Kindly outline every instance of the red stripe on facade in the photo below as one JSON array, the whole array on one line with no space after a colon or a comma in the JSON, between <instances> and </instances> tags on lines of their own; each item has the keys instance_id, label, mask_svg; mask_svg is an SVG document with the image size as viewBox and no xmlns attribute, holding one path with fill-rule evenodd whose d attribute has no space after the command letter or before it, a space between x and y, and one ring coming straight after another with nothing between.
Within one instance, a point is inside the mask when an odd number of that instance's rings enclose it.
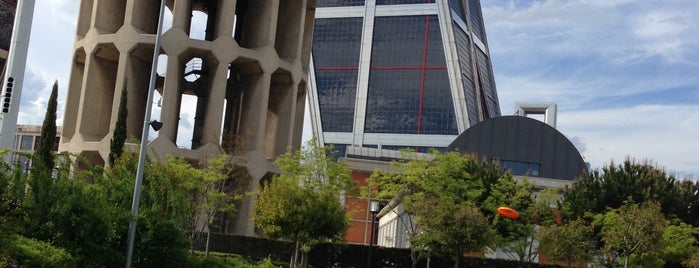
<instances>
[{"instance_id":1,"label":"red stripe on facade","mask_svg":"<svg viewBox=\"0 0 699 268\"><path fill-rule=\"evenodd\" d=\"M447 69L447 67L445 66L374 66L376 67L372 67L369 69L376 70L417 70L432 69L430 70L439 69Z\"/></svg>"}]
</instances>

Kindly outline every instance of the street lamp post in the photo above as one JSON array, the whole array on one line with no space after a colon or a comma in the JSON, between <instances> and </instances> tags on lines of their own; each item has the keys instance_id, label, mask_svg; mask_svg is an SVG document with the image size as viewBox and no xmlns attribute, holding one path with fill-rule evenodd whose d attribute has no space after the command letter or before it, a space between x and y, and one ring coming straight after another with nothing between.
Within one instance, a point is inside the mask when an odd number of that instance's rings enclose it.
<instances>
[{"instance_id":1,"label":"street lamp post","mask_svg":"<svg viewBox=\"0 0 699 268\"><path fill-rule=\"evenodd\" d=\"M155 88L155 78L157 70L158 57L160 53L160 46L162 34L163 22L163 15L165 7L165 0L161 0L159 13L158 24L154 44L154 48L152 66L150 77L143 128L139 155L139 159L136 178L132 203L132 213L129 228L125 266L126 268L130 268L132 264L133 251L134 247L139 206L146 154L147 141L149 132L149 127L153 126L156 131L162 127L162 123L150 120L150 115L152 107L152 101Z\"/></svg>"},{"instance_id":2,"label":"street lamp post","mask_svg":"<svg viewBox=\"0 0 699 268\"><path fill-rule=\"evenodd\" d=\"M368 255L367 268L371 268L372 258L372 252L374 237L374 229L375 231L374 225L377 212L378 214L379 208L379 201L377 200L373 200L373 199L369 201L369 211L371 214L370 234L370 238L368 251Z\"/></svg>"}]
</instances>

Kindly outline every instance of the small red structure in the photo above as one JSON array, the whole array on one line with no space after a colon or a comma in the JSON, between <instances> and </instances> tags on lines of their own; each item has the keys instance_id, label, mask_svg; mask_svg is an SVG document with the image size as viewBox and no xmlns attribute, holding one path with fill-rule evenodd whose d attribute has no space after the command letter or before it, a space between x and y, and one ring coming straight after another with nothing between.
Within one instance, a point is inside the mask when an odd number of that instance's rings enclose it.
<instances>
[{"instance_id":1,"label":"small red structure","mask_svg":"<svg viewBox=\"0 0 699 268\"><path fill-rule=\"evenodd\" d=\"M497 209L498 213L504 217L511 219L516 219L519 217L519 213L515 210L511 208L502 206Z\"/></svg>"}]
</instances>

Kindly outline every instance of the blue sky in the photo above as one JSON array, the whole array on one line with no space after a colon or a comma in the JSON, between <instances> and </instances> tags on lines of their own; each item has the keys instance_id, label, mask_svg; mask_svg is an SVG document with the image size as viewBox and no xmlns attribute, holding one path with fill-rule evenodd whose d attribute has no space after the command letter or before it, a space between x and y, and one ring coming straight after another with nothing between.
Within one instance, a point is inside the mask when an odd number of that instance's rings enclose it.
<instances>
[{"instance_id":1,"label":"blue sky","mask_svg":"<svg viewBox=\"0 0 699 268\"><path fill-rule=\"evenodd\" d=\"M513 114L514 101L550 101L558 103L558 129L570 138L594 169L613 161L623 161L627 155L640 160L651 160L669 171L699 179L699 62L699 19L695 14L699 9L699 0L671 0L657 1L635 0L520 1L508 0L482 0L483 10L497 88L503 116ZM79 0L42 0L36 6L19 118L20 124L41 124L53 80L59 80L59 122L62 122Z\"/></svg>"}]
</instances>

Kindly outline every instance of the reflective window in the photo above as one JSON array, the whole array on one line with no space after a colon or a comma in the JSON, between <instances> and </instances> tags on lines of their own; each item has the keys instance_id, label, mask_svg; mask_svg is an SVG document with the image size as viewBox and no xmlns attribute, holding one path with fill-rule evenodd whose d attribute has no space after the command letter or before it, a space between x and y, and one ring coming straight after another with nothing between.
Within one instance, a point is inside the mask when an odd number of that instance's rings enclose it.
<instances>
[{"instance_id":1,"label":"reflective window","mask_svg":"<svg viewBox=\"0 0 699 268\"><path fill-rule=\"evenodd\" d=\"M39 146L39 144L41 140L41 136L36 136L35 139L34 144L34 148L38 148Z\"/></svg>"},{"instance_id":2,"label":"reflective window","mask_svg":"<svg viewBox=\"0 0 699 268\"><path fill-rule=\"evenodd\" d=\"M28 135L23 135L21 138L20 148L18 149L23 150L32 150L33 148L33 140L34 136Z\"/></svg>"},{"instance_id":3,"label":"reflective window","mask_svg":"<svg viewBox=\"0 0 699 268\"><path fill-rule=\"evenodd\" d=\"M500 160L500 167L504 169L511 170L513 175L528 176L532 176L536 177L539 176L540 164L536 163L531 163L518 161L504 160Z\"/></svg>"},{"instance_id":4,"label":"reflective window","mask_svg":"<svg viewBox=\"0 0 699 268\"><path fill-rule=\"evenodd\" d=\"M320 108L321 120L323 131L332 132L351 132L353 127L354 107L357 83L362 23L362 18L332 18L330 19L316 19L315 24L313 46L313 57L315 68L316 84Z\"/></svg>"},{"instance_id":5,"label":"reflective window","mask_svg":"<svg viewBox=\"0 0 699 268\"><path fill-rule=\"evenodd\" d=\"M352 132L353 127L356 87L358 71L354 70L348 70L344 71L316 71L316 83L321 115L321 123L324 131L329 132Z\"/></svg>"},{"instance_id":6,"label":"reflective window","mask_svg":"<svg viewBox=\"0 0 699 268\"><path fill-rule=\"evenodd\" d=\"M475 84L473 80L473 69L471 55L471 49L469 36L454 22L454 30L460 69L463 86L463 90L466 101L469 124L472 126L480 121L480 111L479 109Z\"/></svg>"},{"instance_id":7,"label":"reflective window","mask_svg":"<svg viewBox=\"0 0 699 268\"><path fill-rule=\"evenodd\" d=\"M314 23L313 44L312 50L313 54L313 59L316 69L337 69L345 67L357 67L359 63L359 57L361 41L363 18L328 18L326 19L316 19Z\"/></svg>"},{"instance_id":8,"label":"reflective window","mask_svg":"<svg viewBox=\"0 0 699 268\"><path fill-rule=\"evenodd\" d=\"M490 117L500 116L500 111L499 106L496 97L497 95L492 73L491 70L490 61L488 57L484 52L476 48L478 60L478 68L479 80L482 86L481 91L482 89L481 95L484 96L482 100L484 108L483 110L488 112L487 116Z\"/></svg>"},{"instance_id":9,"label":"reflective window","mask_svg":"<svg viewBox=\"0 0 699 268\"><path fill-rule=\"evenodd\" d=\"M388 5L407 4L417 4L430 3L434 3L434 0L376 0L376 4L379 5Z\"/></svg>"},{"instance_id":10,"label":"reflective window","mask_svg":"<svg viewBox=\"0 0 699 268\"><path fill-rule=\"evenodd\" d=\"M60 143L60 137L55 137L53 147L54 151L58 151Z\"/></svg>"},{"instance_id":11,"label":"reflective window","mask_svg":"<svg viewBox=\"0 0 699 268\"><path fill-rule=\"evenodd\" d=\"M471 22L473 33L477 36L482 40L485 40L484 31L483 27L482 16L480 4L480 0L469 0L470 24Z\"/></svg>"},{"instance_id":12,"label":"reflective window","mask_svg":"<svg viewBox=\"0 0 699 268\"><path fill-rule=\"evenodd\" d=\"M409 146L405 146L386 145L382 146L382 150L383 149L401 151L399 150L407 149L411 151L413 151L421 153L429 153L433 150L435 150L439 152L445 152L446 148L447 147L425 147Z\"/></svg>"},{"instance_id":13,"label":"reflective window","mask_svg":"<svg viewBox=\"0 0 699 268\"><path fill-rule=\"evenodd\" d=\"M350 6L360 6L364 5L365 0L317 0L317 7L331 7Z\"/></svg>"},{"instance_id":14,"label":"reflective window","mask_svg":"<svg viewBox=\"0 0 699 268\"><path fill-rule=\"evenodd\" d=\"M438 21L437 16L405 16L401 17L376 17L372 48L372 57L369 83L365 132L370 133L429 134L457 134L456 124Z\"/></svg>"},{"instance_id":15,"label":"reflective window","mask_svg":"<svg viewBox=\"0 0 699 268\"><path fill-rule=\"evenodd\" d=\"M449 0L449 3L450 9L454 10L457 15L461 18L461 20L465 21L464 17L464 11L463 6L461 2L461 0Z\"/></svg>"}]
</instances>

